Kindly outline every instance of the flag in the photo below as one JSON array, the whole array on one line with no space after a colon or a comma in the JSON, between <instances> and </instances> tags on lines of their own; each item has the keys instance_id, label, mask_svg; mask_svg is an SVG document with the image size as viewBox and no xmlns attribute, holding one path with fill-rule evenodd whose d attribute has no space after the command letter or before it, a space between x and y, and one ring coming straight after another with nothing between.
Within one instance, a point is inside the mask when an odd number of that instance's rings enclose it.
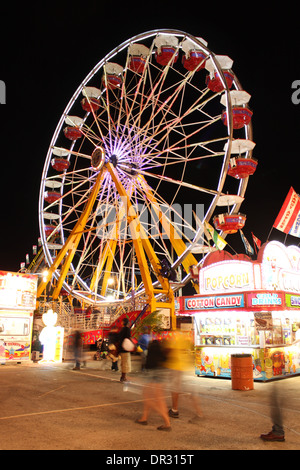
<instances>
[{"instance_id":1,"label":"flag","mask_svg":"<svg viewBox=\"0 0 300 470\"><path fill-rule=\"evenodd\" d=\"M244 244L245 248L247 254L252 255L254 254L254 250L245 236L242 231L243 230L239 230L242 240Z\"/></svg>"},{"instance_id":2,"label":"flag","mask_svg":"<svg viewBox=\"0 0 300 470\"><path fill-rule=\"evenodd\" d=\"M205 221L204 224L205 229L208 233L210 237L213 241L214 242L216 247L220 250L223 250L227 243L218 233L210 224Z\"/></svg>"},{"instance_id":3,"label":"flag","mask_svg":"<svg viewBox=\"0 0 300 470\"><path fill-rule=\"evenodd\" d=\"M251 232L254 243L254 247L256 252L257 252L256 250L256 246L259 250L261 246L261 241L252 233L254 232Z\"/></svg>"},{"instance_id":4,"label":"flag","mask_svg":"<svg viewBox=\"0 0 300 470\"><path fill-rule=\"evenodd\" d=\"M297 215L293 225L290 231L289 232L290 235L300 238L300 210Z\"/></svg>"},{"instance_id":5,"label":"flag","mask_svg":"<svg viewBox=\"0 0 300 470\"><path fill-rule=\"evenodd\" d=\"M273 227L287 234L290 234L297 237L300 237L300 199L299 195L295 192L293 188L291 187L282 207L273 225Z\"/></svg>"}]
</instances>

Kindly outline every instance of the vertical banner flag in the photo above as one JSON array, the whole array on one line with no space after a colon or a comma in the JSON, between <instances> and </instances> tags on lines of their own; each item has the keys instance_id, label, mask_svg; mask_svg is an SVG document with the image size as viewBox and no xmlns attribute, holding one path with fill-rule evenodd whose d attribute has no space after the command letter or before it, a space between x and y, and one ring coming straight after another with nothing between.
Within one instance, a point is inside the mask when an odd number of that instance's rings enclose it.
<instances>
[{"instance_id":1,"label":"vertical banner flag","mask_svg":"<svg viewBox=\"0 0 300 470\"><path fill-rule=\"evenodd\" d=\"M257 254L256 246L259 250L261 246L261 240L258 239L253 233L254 232L251 232L254 244L255 251Z\"/></svg>"},{"instance_id":2,"label":"vertical banner flag","mask_svg":"<svg viewBox=\"0 0 300 470\"><path fill-rule=\"evenodd\" d=\"M225 247L227 243L218 233L210 224L205 221L204 223L205 229L206 230L218 249L221 250Z\"/></svg>"},{"instance_id":3,"label":"vertical banner flag","mask_svg":"<svg viewBox=\"0 0 300 470\"><path fill-rule=\"evenodd\" d=\"M299 195L295 192L293 188L291 187L282 207L273 225L273 227L287 234L292 235L296 237L300 237L300 199Z\"/></svg>"},{"instance_id":4,"label":"vertical banner flag","mask_svg":"<svg viewBox=\"0 0 300 470\"><path fill-rule=\"evenodd\" d=\"M242 240L244 244L245 248L247 254L252 255L254 254L254 250L245 236L242 230L239 230Z\"/></svg>"}]
</instances>

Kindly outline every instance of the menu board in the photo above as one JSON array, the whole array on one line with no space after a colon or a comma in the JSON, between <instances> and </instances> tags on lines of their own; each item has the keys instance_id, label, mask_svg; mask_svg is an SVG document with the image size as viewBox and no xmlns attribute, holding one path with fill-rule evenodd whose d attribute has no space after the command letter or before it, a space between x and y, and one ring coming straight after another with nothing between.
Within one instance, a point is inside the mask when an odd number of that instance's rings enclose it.
<instances>
[{"instance_id":1,"label":"menu board","mask_svg":"<svg viewBox=\"0 0 300 470\"><path fill-rule=\"evenodd\" d=\"M36 305L37 279L37 275L0 271L0 308L19 309L31 310L35 309Z\"/></svg>"},{"instance_id":2,"label":"menu board","mask_svg":"<svg viewBox=\"0 0 300 470\"><path fill-rule=\"evenodd\" d=\"M258 331L268 330L272 330L273 328L272 312L255 312L254 314L255 326Z\"/></svg>"}]
</instances>

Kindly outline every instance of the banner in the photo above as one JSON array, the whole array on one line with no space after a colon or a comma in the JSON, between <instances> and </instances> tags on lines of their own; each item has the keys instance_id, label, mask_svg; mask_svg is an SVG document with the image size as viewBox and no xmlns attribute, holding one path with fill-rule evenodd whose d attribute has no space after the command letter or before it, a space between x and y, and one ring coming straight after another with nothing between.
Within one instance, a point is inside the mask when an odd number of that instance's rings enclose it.
<instances>
[{"instance_id":1,"label":"banner","mask_svg":"<svg viewBox=\"0 0 300 470\"><path fill-rule=\"evenodd\" d=\"M295 222L294 222L292 227L289 232L290 235L300 238L300 211L299 211L296 217Z\"/></svg>"},{"instance_id":2,"label":"banner","mask_svg":"<svg viewBox=\"0 0 300 470\"><path fill-rule=\"evenodd\" d=\"M254 250L245 236L242 230L239 230L241 237L245 247L246 252L248 255L252 255L254 254Z\"/></svg>"},{"instance_id":3,"label":"banner","mask_svg":"<svg viewBox=\"0 0 300 470\"><path fill-rule=\"evenodd\" d=\"M291 187L282 207L273 225L273 227L287 234L290 234L297 237L300 237L300 199L299 195L295 192L293 188Z\"/></svg>"},{"instance_id":4,"label":"banner","mask_svg":"<svg viewBox=\"0 0 300 470\"><path fill-rule=\"evenodd\" d=\"M254 243L254 247L256 252L257 252L256 250L256 246L259 250L261 246L261 240L258 239L253 233L254 232L251 232Z\"/></svg>"},{"instance_id":5,"label":"banner","mask_svg":"<svg viewBox=\"0 0 300 470\"><path fill-rule=\"evenodd\" d=\"M227 243L218 233L210 224L205 221L204 223L205 229L208 233L210 237L213 241L215 244L215 245L219 250L223 250Z\"/></svg>"}]
</instances>

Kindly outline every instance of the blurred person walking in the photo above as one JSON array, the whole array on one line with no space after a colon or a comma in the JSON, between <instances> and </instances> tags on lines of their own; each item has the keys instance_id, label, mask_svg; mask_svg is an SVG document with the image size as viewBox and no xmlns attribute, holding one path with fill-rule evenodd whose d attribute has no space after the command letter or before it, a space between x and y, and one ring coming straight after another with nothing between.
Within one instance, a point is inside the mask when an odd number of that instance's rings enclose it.
<instances>
[{"instance_id":1,"label":"blurred person walking","mask_svg":"<svg viewBox=\"0 0 300 470\"><path fill-rule=\"evenodd\" d=\"M82 341L81 334L79 330L76 330L74 336L73 346L74 348L74 355L75 365L73 369L74 370L80 370L81 361L82 345Z\"/></svg>"},{"instance_id":2,"label":"blurred person walking","mask_svg":"<svg viewBox=\"0 0 300 470\"><path fill-rule=\"evenodd\" d=\"M166 357L161 343L157 340L154 340L149 343L145 367L148 377L147 383L144 387L143 392L144 397L143 406L143 412L141 418L135 420L136 423L142 425L147 425L149 415L152 410L156 411L163 419L164 423L156 428L157 430L164 431L171 431L171 426L165 399L163 383L165 379L165 371L163 367Z\"/></svg>"},{"instance_id":3,"label":"blurred person walking","mask_svg":"<svg viewBox=\"0 0 300 470\"><path fill-rule=\"evenodd\" d=\"M281 407L282 401L283 400L278 397L278 393L277 389L276 384L273 384L270 399L271 415L271 419L273 424L272 429L269 433L261 434L260 438L265 441L285 441L285 435L283 425L283 419Z\"/></svg>"},{"instance_id":4,"label":"blurred person walking","mask_svg":"<svg viewBox=\"0 0 300 470\"><path fill-rule=\"evenodd\" d=\"M118 338L119 347L119 351L121 359L121 377L119 381L124 382L128 381L127 374L131 372L131 359L130 350L127 345L129 340L133 344L131 341L131 333L130 329L128 325L129 324L129 320L126 316L123 320L123 327L119 333Z\"/></svg>"},{"instance_id":5,"label":"blurred person walking","mask_svg":"<svg viewBox=\"0 0 300 470\"><path fill-rule=\"evenodd\" d=\"M149 333L146 331L148 331L146 326L143 330L143 332L140 336L138 340L138 345L142 351L141 354L141 370L144 371L145 369L147 355L148 351L148 347L151 337Z\"/></svg>"},{"instance_id":6,"label":"blurred person walking","mask_svg":"<svg viewBox=\"0 0 300 470\"><path fill-rule=\"evenodd\" d=\"M193 367L192 359L193 357L191 353L192 347L192 342L188 336L188 334L184 332L175 331L170 340L167 341L167 358L165 366L170 371L168 385L171 389L172 403L171 409L169 409L169 416L173 418L179 418L178 402L180 394L188 394L192 402L195 414L189 422L195 423L203 417L203 413L200 404L199 399L190 389L185 382L186 382L186 374Z\"/></svg>"},{"instance_id":7,"label":"blurred person walking","mask_svg":"<svg viewBox=\"0 0 300 470\"><path fill-rule=\"evenodd\" d=\"M111 370L113 371L117 371L119 370L118 366L119 354L117 347L118 343L118 336L117 331L116 329L109 331L108 340L108 356L111 360L112 361Z\"/></svg>"}]
</instances>

